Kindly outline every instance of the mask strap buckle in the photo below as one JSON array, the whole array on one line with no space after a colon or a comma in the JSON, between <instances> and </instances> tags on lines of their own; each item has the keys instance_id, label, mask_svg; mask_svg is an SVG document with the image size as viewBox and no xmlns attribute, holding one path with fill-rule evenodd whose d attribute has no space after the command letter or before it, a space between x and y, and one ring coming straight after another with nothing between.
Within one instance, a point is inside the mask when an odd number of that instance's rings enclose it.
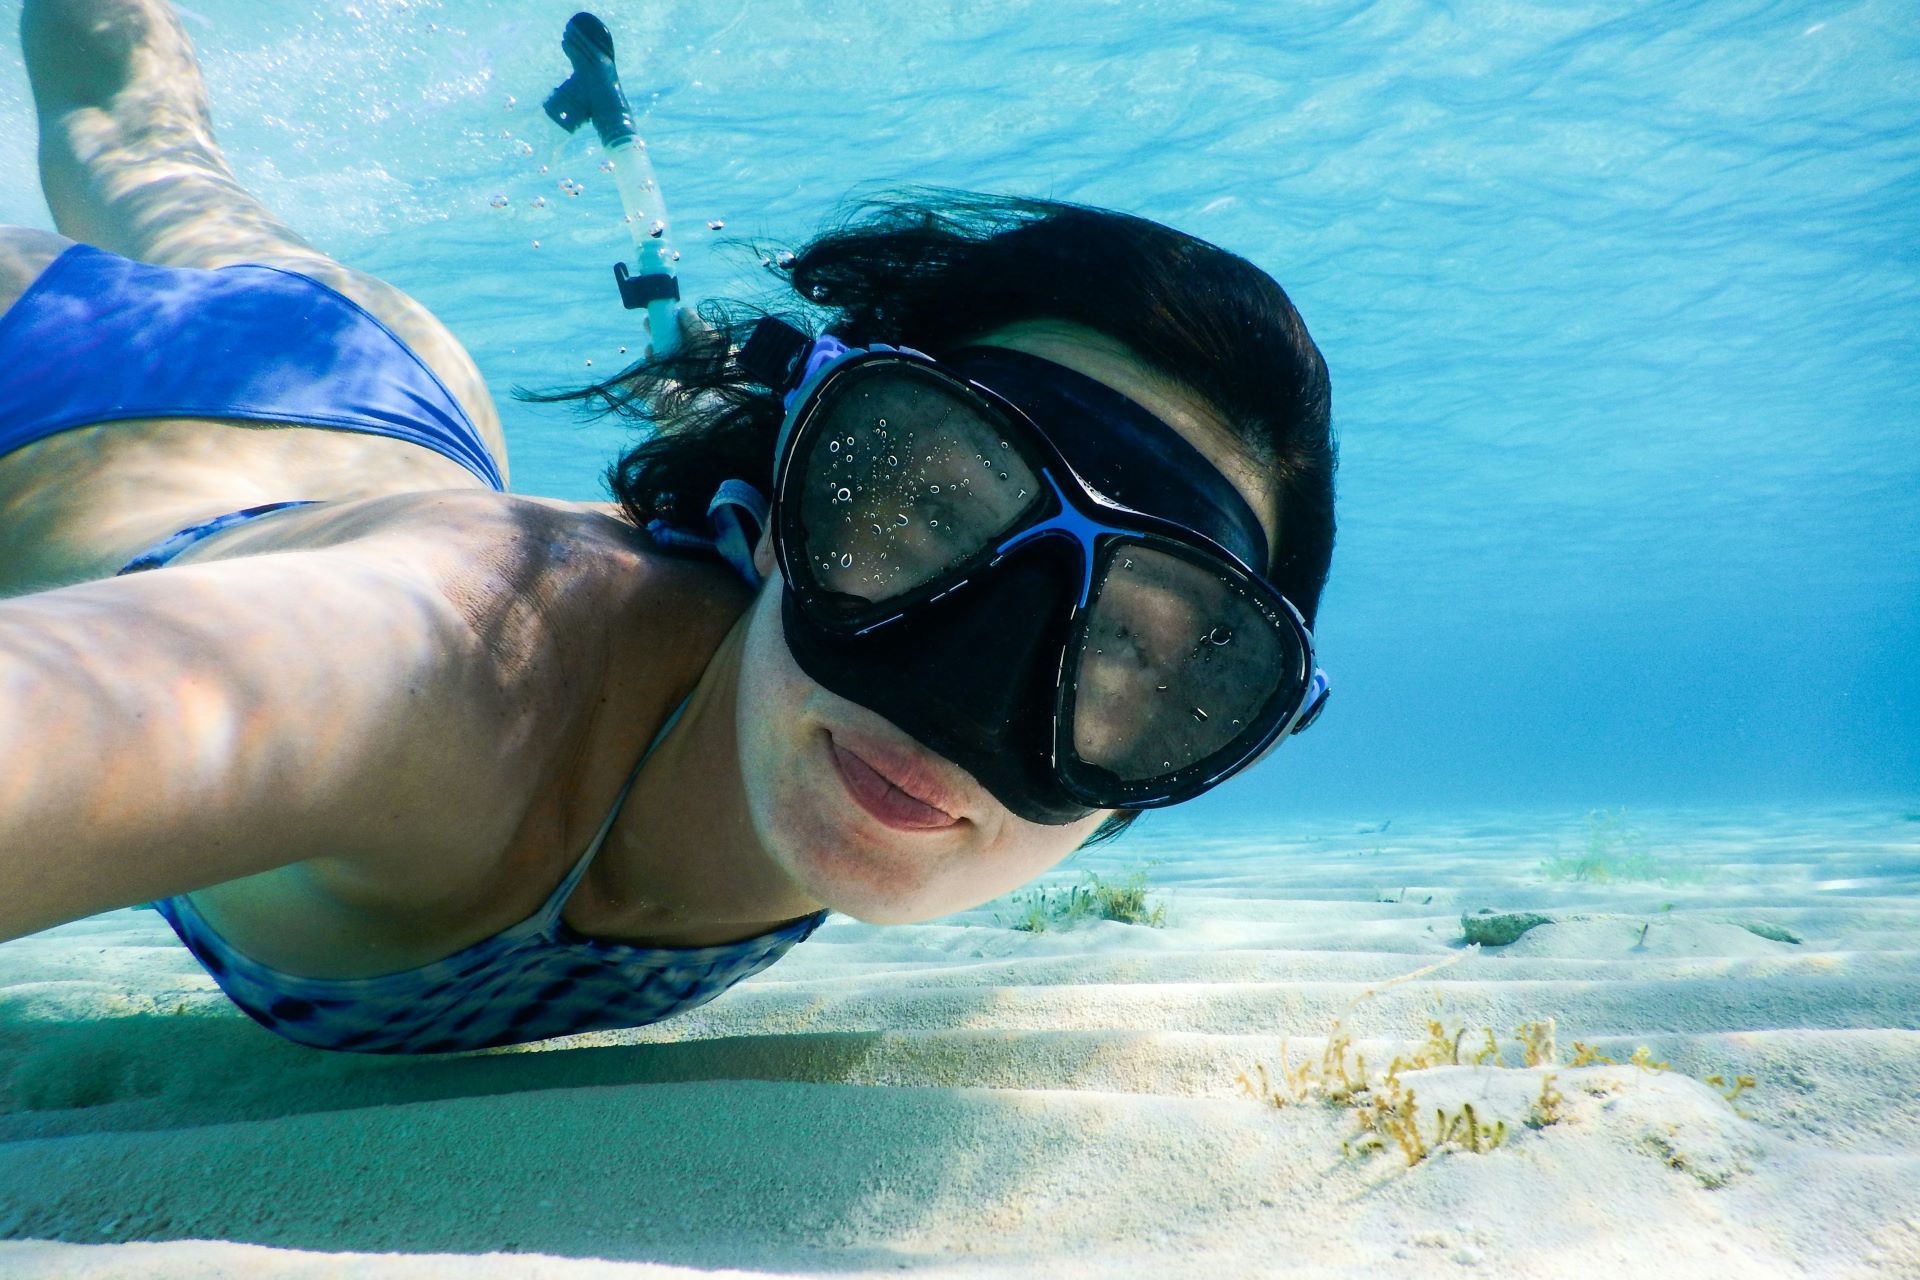
<instances>
[{"instance_id":1,"label":"mask strap buckle","mask_svg":"<svg viewBox=\"0 0 1920 1280\"><path fill-rule=\"evenodd\" d=\"M662 519L653 519L647 526L648 534L658 546L673 550L714 553L724 559L749 586L758 587L763 580L753 561L753 551L766 524L769 507L767 499L750 482L730 478L719 486L707 509L708 535L677 527Z\"/></svg>"},{"instance_id":2,"label":"mask strap buckle","mask_svg":"<svg viewBox=\"0 0 1920 1280\"><path fill-rule=\"evenodd\" d=\"M791 410L803 387L822 366L847 353L850 349L836 337L824 336L817 338L777 317L767 316L758 320L735 356L738 367L754 380L781 394L784 408Z\"/></svg>"},{"instance_id":3,"label":"mask strap buckle","mask_svg":"<svg viewBox=\"0 0 1920 1280\"><path fill-rule=\"evenodd\" d=\"M713 547L748 584L757 587L762 579L753 561L754 549L766 524L769 508L767 499L749 482L737 479L723 481L707 507L708 522L713 531Z\"/></svg>"}]
</instances>

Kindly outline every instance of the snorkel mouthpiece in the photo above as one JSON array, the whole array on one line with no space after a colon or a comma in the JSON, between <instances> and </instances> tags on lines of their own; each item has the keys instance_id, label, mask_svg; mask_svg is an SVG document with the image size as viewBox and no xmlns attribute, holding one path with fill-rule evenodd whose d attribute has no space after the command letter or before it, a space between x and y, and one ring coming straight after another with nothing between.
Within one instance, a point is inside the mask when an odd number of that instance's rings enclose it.
<instances>
[{"instance_id":1,"label":"snorkel mouthpiece","mask_svg":"<svg viewBox=\"0 0 1920 1280\"><path fill-rule=\"evenodd\" d=\"M611 33L598 17L582 11L568 21L561 44L574 73L548 96L543 105L548 116L571 135L590 119L606 152L622 200L635 248L635 267L616 262L613 275L625 308L646 308L654 358L668 353L678 339L677 311L680 293L668 239L668 221L663 199L619 79Z\"/></svg>"},{"instance_id":2,"label":"snorkel mouthpiece","mask_svg":"<svg viewBox=\"0 0 1920 1280\"><path fill-rule=\"evenodd\" d=\"M619 81L611 32L599 18L583 11L571 17L563 33L562 47L574 69L574 74L550 94L543 105L549 117L571 134L590 118L604 146L612 147L616 140L632 138L636 133L630 109Z\"/></svg>"}]
</instances>

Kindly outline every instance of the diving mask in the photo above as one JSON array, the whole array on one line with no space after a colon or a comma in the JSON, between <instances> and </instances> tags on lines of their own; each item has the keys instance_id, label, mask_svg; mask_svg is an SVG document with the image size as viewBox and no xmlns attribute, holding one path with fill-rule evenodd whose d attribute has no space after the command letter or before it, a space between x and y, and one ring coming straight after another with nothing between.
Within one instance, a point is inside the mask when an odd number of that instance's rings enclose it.
<instances>
[{"instance_id":1,"label":"diving mask","mask_svg":"<svg viewBox=\"0 0 1920 1280\"><path fill-rule=\"evenodd\" d=\"M797 665L821 685L882 715L925 746L966 769L1012 811L1033 822L1062 825L1102 808L1154 808L1193 798L1238 772L1318 716L1329 689L1301 614L1253 567L1266 565L1265 532L1245 500L1189 440L1113 388L1050 361L1002 347L966 347L942 359L879 344L856 350L763 319L738 357L748 372L784 393L788 409L778 444L771 528L786 587L782 619Z\"/></svg>"}]
</instances>

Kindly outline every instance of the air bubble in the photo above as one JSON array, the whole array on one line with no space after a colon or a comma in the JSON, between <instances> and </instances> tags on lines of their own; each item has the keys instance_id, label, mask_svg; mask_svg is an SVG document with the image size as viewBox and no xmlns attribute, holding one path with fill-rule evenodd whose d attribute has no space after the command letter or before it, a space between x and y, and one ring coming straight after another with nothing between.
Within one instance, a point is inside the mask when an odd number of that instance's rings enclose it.
<instances>
[{"instance_id":1,"label":"air bubble","mask_svg":"<svg viewBox=\"0 0 1920 1280\"><path fill-rule=\"evenodd\" d=\"M1009 476L1007 472L1003 471L998 473L998 479L1004 482L1008 480Z\"/></svg>"},{"instance_id":2,"label":"air bubble","mask_svg":"<svg viewBox=\"0 0 1920 1280\"><path fill-rule=\"evenodd\" d=\"M613 173L615 167L613 162L609 159L603 159L598 166L599 170L604 173Z\"/></svg>"},{"instance_id":3,"label":"air bubble","mask_svg":"<svg viewBox=\"0 0 1920 1280\"><path fill-rule=\"evenodd\" d=\"M999 447L1004 450L1009 448L1009 442L1003 440L999 442Z\"/></svg>"},{"instance_id":4,"label":"air bubble","mask_svg":"<svg viewBox=\"0 0 1920 1280\"><path fill-rule=\"evenodd\" d=\"M830 452L836 453L840 451L841 445L838 440L831 440L829 443Z\"/></svg>"},{"instance_id":5,"label":"air bubble","mask_svg":"<svg viewBox=\"0 0 1920 1280\"><path fill-rule=\"evenodd\" d=\"M837 491L836 497L838 501L848 501L851 495L849 489L842 487Z\"/></svg>"},{"instance_id":6,"label":"air bubble","mask_svg":"<svg viewBox=\"0 0 1920 1280\"><path fill-rule=\"evenodd\" d=\"M941 493L941 486L937 485L930 486L930 491L935 494Z\"/></svg>"},{"instance_id":7,"label":"air bubble","mask_svg":"<svg viewBox=\"0 0 1920 1280\"><path fill-rule=\"evenodd\" d=\"M871 525L872 531L875 535L880 535L884 532L882 528L878 523Z\"/></svg>"},{"instance_id":8,"label":"air bubble","mask_svg":"<svg viewBox=\"0 0 1920 1280\"><path fill-rule=\"evenodd\" d=\"M910 523L909 518L904 512L897 512L895 523L897 527L905 527Z\"/></svg>"},{"instance_id":9,"label":"air bubble","mask_svg":"<svg viewBox=\"0 0 1920 1280\"><path fill-rule=\"evenodd\" d=\"M495 194L490 198L489 203L493 208L504 208L508 206L509 202L508 197L503 194Z\"/></svg>"},{"instance_id":10,"label":"air bubble","mask_svg":"<svg viewBox=\"0 0 1920 1280\"><path fill-rule=\"evenodd\" d=\"M883 417L877 419L877 426L884 429L888 424L886 419Z\"/></svg>"},{"instance_id":11,"label":"air bubble","mask_svg":"<svg viewBox=\"0 0 1920 1280\"><path fill-rule=\"evenodd\" d=\"M512 95L506 95L504 103L504 108L509 111L513 110L517 104L517 99Z\"/></svg>"},{"instance_id":12,"label":"air bubble","mask_svg":"<svg viewBox=\"0 0 1920 1280\"><path fill-rule=\"evenodd\" d=\"M519 140L514 145L513 149L517 154L523 158L530 157L534 154L534 147L528 142L524 140Z\"/></svg>"},{"instance_id":13,"label":"air bubble","mask_svg":"<svg viewBox=\"0 0 1920 1280\"><path fill-rule=\"evenodd\" d=\"M1164 684L1156 685L1156 692L1164 692L1168 690L1168 686Z\"/></svg>"},{"instance_id":14,"label":"air bubble","mask_svg":"<svg viewBox=\"0 0 1920 1280\"><path fill-rule=\"evenodd\" d=\"M1231 643L1233 636L1231 629L1224 626L1215 626L1204 637L1206 643L1218 647Z\"/></svg>"},{"instance_id":15,"label":"air bubble","mask_svg":"<svg viewBox=\"0 0 1920 1280\"><path fill-rule=\"evenodd\" d=\"M648 233L651 238L659 239L665 235L666 229L666 224L662 221L656 220L650 225Z\"/></svg>"},{"instance_id":16,"label":"air bubble","mask_svg":"<svg viewBox=\"0 0 1920 1280\"><path fill-rule=\"evenodd\" d=\"M535 196L531 202L531 207L538 209L547 207L548 202L544 196Z\"/></svg>"},{"instance_id":17,"label":"air bubble","mask_svg":"<svg viewBox=\"0 0 1920 1280\"><path fill-rule=\"evenodd\" d=\"M726 223L721 219L710 219L707 224L709 229L713 231L718 231L724 229Z\"/></svg>"},{"instance_id":18,"label":"air bubble","mask_svg":"<svg viewBox=\"0 0 1920 1280\"><path fill-rule=\"evenodd\" d=\"M850 553L843 553L840 559L840 567L845 568L851 566L852 558Z\"/></svg>"},{"instance_id":19,"label":"air bubble","mask_svg":"<svg viewBox=\"0 0 1920 1280\"><path fill-rule=\"evenodd\" d=\"M886 461L888 466L898 466L898 458L894 455L888 455Z\"/></svg>"},{"instance_id":20,"label":"air bubble","mask_svg":"<svg viewBox=\"0 0 1920 1280\"><path fill-rule=\"evenodd\" d=\"M1196 707L1192 709L1192 714L1196 721L1203 722L1209 718L1207 713L1203 708Z\"/></svg>"}]
</instances>

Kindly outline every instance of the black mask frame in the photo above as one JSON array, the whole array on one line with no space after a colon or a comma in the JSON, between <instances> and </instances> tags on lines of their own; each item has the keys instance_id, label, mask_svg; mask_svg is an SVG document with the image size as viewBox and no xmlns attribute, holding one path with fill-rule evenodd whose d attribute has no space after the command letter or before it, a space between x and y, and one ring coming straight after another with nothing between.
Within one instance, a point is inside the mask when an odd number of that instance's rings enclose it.
<instances>
[{"instance_id":1,"label":"black mask frame","mask_svg":"<svg viewBox=\"0 0 1920 1280\"><path fill-rule=\"evenodd\" d=\"M779 437L771 526L776 554L789 592L789 632L796 611L820 640L851 652L864 642L938 612L951 619L951 609L1009 562L1044 548L1059 555L1068 543L1077 548L1078 590L1070 594L1053 675L1049 778L998 787L980 778L1016 811L1036 821L1069 822L1086 811L1074 807L1148 809L1183 802L1233 776L1316 719L1327 698L1326 675L1314 666L1313 638L1300 612L1237 553L1192 527L1119 503L1087 484L1048 434L1025 411L987 385L949 372L924 353L882 346L850 350L829 338L789 358L784 381L803 380L787 396L789 411ZM1020 439L1049 489L1007 534L911 590L864 607L848 607L847 597L824 590L796 551L806 540L795 489L811 442L841 380L884 374L891 363L899 376L932 378ZM1260 616L1286 638L1284 649L1293 659L1242 730L1223 746L1179 769L1150 779L1126 779L1080 757L1073 740L1075 682L1095 589L1113 558L1129 547L1146 547L1203 567L1256 607ZM937 732L913 734L935 750L960 755ZM1020 805L1002 791L1019 793Z\"/></svg>"}]
</instances>

